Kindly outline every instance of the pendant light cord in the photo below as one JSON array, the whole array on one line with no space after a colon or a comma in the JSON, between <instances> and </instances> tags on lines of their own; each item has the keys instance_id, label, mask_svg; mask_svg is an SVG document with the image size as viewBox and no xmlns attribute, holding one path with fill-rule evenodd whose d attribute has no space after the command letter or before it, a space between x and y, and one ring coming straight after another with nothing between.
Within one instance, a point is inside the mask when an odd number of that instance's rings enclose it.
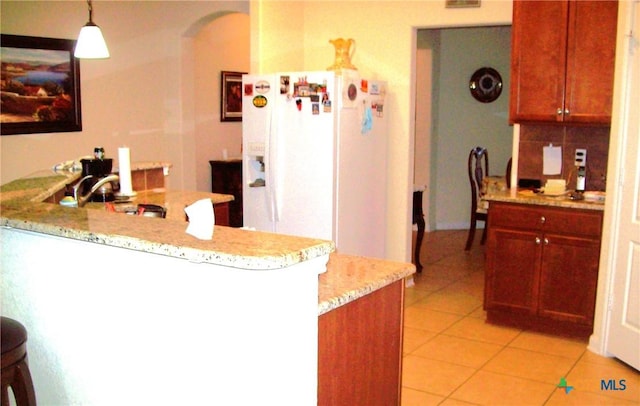
<instances>
[{"instance_id":1,"label":"pendant light cord","mask_svg":"<svg viewBox=\"0 0 640 406\"><path fill-rule=\"evenodd\" d=\"M93 13L92 2L91 0L87 0L89 13L89 23L93 23L92 16Z\"/></svg>"}]
</instances>

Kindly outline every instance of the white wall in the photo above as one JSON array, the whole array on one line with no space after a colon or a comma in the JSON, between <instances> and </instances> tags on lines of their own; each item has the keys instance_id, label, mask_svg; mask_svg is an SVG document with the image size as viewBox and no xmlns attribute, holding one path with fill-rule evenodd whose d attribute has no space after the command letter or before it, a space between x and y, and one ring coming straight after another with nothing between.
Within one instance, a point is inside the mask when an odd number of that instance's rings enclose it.
<instances>
[{"instance_id":1,"label":"white wall","mask_svg":"<svg viewBox=\"0 0 640 406\"><path fill-rule=\"evenodd\" d=\"M434 173L430 190L430 211L434 212L430 224L431 229L463 229L469 226L471 193L467 173L467 162L469 151L476 146L486 147L489 152L489 175L504 175L507 162L511 155L513 129L508 123L510 67L511 26L447 29L440 30L438 56L434 58L439 65L438 72L437 101L434 106L434 125L431 143L433 148L431 169ZM499 72L503 80L503 90L499 98L491 103L481 103L473 98L469 90L469 81L473 73L481 67L492 67Z\"/></svg>"},{"instance_id":2,"label":"white wall","mask_svg":"<svg viewBox=\"0 0 640 406\"><path fill-rule=\"evenodd\" d=\"M432 109L433 111L432 96L435 91L434 86L437 86L437 81L434 82L434 49L440 49L437 45L440 30L422 30L418 32L416 58L416 101L415 124L414 167L414 185L427 188L423 193L422 206L428 232L433 228L431 218L434 214L429 207L429 196L435 184L431 181L432 151L431 144L433 121ZM423 33L429 33L434 35L423 35Z\"/></svg>"},{"instance_id":3,"label":"white wall","mask_svg":"<svg viewBox=\"0 0 640 406\"><path fill-rule=\"evenodd\" d=\"M2 315L19 320L28 331L28 354L37 400L40 405L249 405L294 406L315 404L317 390L318 274L325 271L328 255L280 269L259 271L227 267L19 230L0 228L0 237L2 277L0 283ZM89 212L87 221L99 223Z\"/></svg>"},{"instance_id":4,"label":"white wall","mask_svg":"<svg viewBox=\"0 0 640 406\"><path fill-rule=\"evenodd\" d=\"M108 156L116 157L117 147L125 144L131 148L131 160L136 161L170 161L173 167L168 186L178 189L196 189L196 151L199 147L195 127L195 104L193 92L196 88L193 69L192 38L211 21L230 12L249 13L249 3L244 1L94 1L94 20L102 29L111 53L111 58L106 60L81 60L83 132L6 136L0 137L0 183L4 183L61 161L92 153L94 146L104 146ZM86 1L46 1L0 1L2 33L8 34L75 39L88 17ZM211 105L211 115L215 117L220 113ZM212 72L214 77L220 73Z\"/></svg>"}]
</instances>

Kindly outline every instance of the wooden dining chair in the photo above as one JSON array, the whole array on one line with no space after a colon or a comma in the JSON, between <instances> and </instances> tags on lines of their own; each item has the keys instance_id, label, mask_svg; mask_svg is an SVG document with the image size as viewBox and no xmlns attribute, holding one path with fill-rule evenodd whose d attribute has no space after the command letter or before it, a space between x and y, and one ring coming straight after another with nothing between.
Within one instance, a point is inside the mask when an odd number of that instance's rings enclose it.
<instances>
[{"instance_id":1,"label":"wooden dining chair","mask_svg":"<svg viewBox=\"0 0 640 406\"><path fill-rule=\"evenodd\" d=\"M481 198L484 193L483 186L483 180L488 174L489 169L488 152L485 148L479 146L472 149L469 154L468 161L468 176L471 189L471 199L470 224L467 241L465 247L465 251L470 250L472 244L475 236L476 227L478 221L483 221L485 224L481 241L481 245L485 243L487 231L487 202L483 202Z\"/></svg>"}]
</instances>

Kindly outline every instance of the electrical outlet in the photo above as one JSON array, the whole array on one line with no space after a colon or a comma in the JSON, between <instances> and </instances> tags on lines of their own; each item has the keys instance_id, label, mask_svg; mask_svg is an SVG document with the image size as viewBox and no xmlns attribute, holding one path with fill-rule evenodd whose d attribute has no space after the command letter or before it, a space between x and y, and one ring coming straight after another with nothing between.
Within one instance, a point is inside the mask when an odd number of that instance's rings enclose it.
<instances>
[{"instance_id":1,"label":"electrical outlet","mask_svg":"<svg viewBox=\"0 0 640 406\"><path fill-rule=\"evenodd\" d=\"M586 149L576 149L575 152L575 166L581 167L585 167L586 165L587 151Z\"/></svg>"}]
</instances>

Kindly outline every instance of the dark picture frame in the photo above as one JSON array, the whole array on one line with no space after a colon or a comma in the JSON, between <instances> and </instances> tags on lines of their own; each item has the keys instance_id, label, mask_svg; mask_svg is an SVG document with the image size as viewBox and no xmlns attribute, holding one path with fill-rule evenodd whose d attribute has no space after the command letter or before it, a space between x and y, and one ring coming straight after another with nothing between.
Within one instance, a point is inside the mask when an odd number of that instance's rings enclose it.
<instances>
[{"instance_id":1,"label":"dark picture frame","mask_svg":"<svg viewBox=\"0 0 640 406\"><path fill-rule=\"evenodd\" d=\"M242 121L242 75L247 72L221 71L221 105L220 120L224 122L231 121Z\"/></svg>"},{"instance_id":2,"label":"dark picture frame","mask_svg":"<svg viewBox=\"0 0 640 406\"><path fill-rule=\"evenodd\" d=\"M481 0L446 0L445 4L447 8L459 8L476 7L480 7L481 5Z\"/></svg>"},{"instance_id":3,"label":"dark picture frame","mask_svg":"<svg viewBox=\"0 0 640 406\"><path fill-rule=\"evenodd\" d=\"M5 135L38 133L69 132L82 131L80 83L80 69L79 62L74 56L75 40L1 34L0 50L1 72L1 87L2 109L0 113L0 134Z\"/></svg>"}]
</instances>

